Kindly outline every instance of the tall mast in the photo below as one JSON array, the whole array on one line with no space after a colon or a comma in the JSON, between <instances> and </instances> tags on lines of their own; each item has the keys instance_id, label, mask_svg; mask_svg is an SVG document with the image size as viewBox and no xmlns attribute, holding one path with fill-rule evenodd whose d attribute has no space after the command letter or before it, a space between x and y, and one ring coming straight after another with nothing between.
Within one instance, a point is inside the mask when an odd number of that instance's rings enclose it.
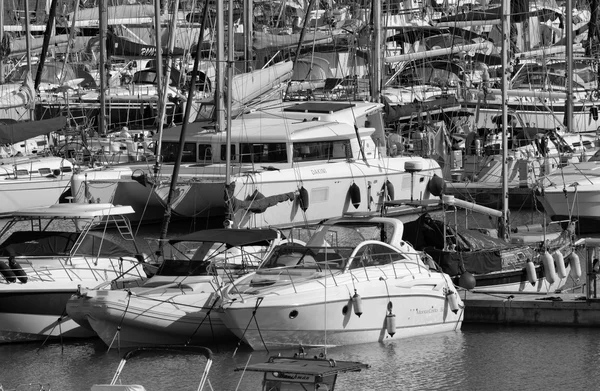
<instances>
[{"instance_id":1,"label":"tall mast","mask_svg":"<svg viewBox=\"0 0 600 391\"><path fill-rule=\"evenodd\" d=\"M34 87L37 90L41 81L41 78L50 40L50 37L54 34L52 34L56 12L57 0L52 0L49 12L48 20L46 26L46 32L45 30L43 45L40 58L37 69ZM28 6L27 8L27 20L29 20ZM28 0L24 1L27 5Z\"/></svg>"},{"instance_id":2,"label":"tall mast","mask_svg":"<svg viewBox=\"0 0 600 391\"><path fill-rule=\"evenodd\" d=\"M216 128L217 132L223 131L225 122L225 105L223 93L224 79L225 74L224 71L224 18L223 14L224 8L223 0L217 0L216 9L216 59L216 84L217 88L215 90L216 112Z\"/></svg>"},{"instance_id":3,"label":"tall mast","mask_svg":"<svg viewBox=\"0 0 600 391\"><path fill-rule=\"evenodd\" d=\"M231 89L234 71L234 39L233 16L233 0L228 0L228 44L227 67L227 82L226 113L226 170L225 183L226 187L229 186L230 180L231 149L231 127L232 121L231 117L232 97L232 89Z\"/></svg>"},{"instance_id":4,"label":"tall mast","mask_svg":"<svg viewBox=\"0 0 600 391\"><path fill-rule=\"evenodd\" d=\"M99 9L99 48L100 52L99 57L99 69L100 91L100 102L99 125L98 133L101 135L105 135L107 131L106 116L105 118L106 113L105 90L107 86L105 61L106 57L106 37L108 25L107 16L107 8L106 1L99 1L98 5Z\"/></svg>"},{"instance_id":5,"label":"tall mast","mask_svg":"<svg viewBox=\"0 0 600 391\"><path fill-rule=\"evenodd\" d=\"M162 60L161 31L161 22L160 18L162 5L160 0L154 0L154 16L155 32L156 54L157 94L158 98L157 105L158 112L162 114L163 99L162 92ZM162 131L162 117L159 116L157 147L155 153L156 159L154 167L154 174L157 175L162 159L161 151Z\"/></svg>"},{"instance_id":6,"label":"tall mast","mask_svg":"<svg viewBox=\"0 0 600 391\"><path fill-rule=\"evenodd\" d=\"M159 111L157 133L158 131L157 156L154 168L155 175L156 173L157 175L160 164L160 157L162 137L164 124L164 120L166 113L166 108L167 94L170 83L171 70L172 66L172 54L175 42L175 32L177 25L177 11L179 7L179 0L175 0L172 13L172 17L169 30L168 54L167 66L165 76L162 83L162 94L159 94L159 98L160 102L158 107ZM157 37L157 53L161 52L160 41L160 37ZM162 79L162 71L158 75L157 80ZM157 24L157 35L160 30L160 24ZM156 88L161 89L161 85L160 82ZM162 68L162 57L161 59L161 70Z\"/></svg>"},{"instance_id":7,"label":"tall mast","mask_svg":"<svg viewBox=\"0 0 600 391\"><path fill-rule=\"evenodd\" d=\"M377 0L374 0L372 4L373 35L372 39L373 39L374 50L372 54L371 65L371 102L379 102L381 77L381 47L382 43L381 32L381 1Z\"/></svg>"},{"instance_id":8,"label":"tall mast","mask_svg":"<svg viewBox=\"0 0 600 391\"><path fill-rule=\"evenodd\" d=\"M31 47L31 40L30 21L29 14L30 16L29 6L29 2L25 0L25 36L26 46L27 70L29 77L33 78L32 70ZM34 121L34 113L32 109L29 109L29 119ZM35 91L32 91L32 94L35 95Z\"/></svg>"},{"instance_id":9,"label":"tall mast","mask_svg":"<svg viewBox=\"0 0 600 391\"><path fill-rule=\"evenodd\" d=\"M243 24L244 28L245 55L246 62L245 65L245 71L248 72L252 71L253 67L253 5L253 0L244 0L244 20Z\"/></svg>"},{"instance_id":10,"label":"tall mast","mask_svg":"<svg viewBox=\"0 0 600 391\"><path fill-rule=\"evenodd\" d=\"M200 53L209 6L210 2L206 0L201 19L201 26L196 48L195 60L191 75L190 88L188 94L180 137L178 153L173 170L164 216L161 229L161 234L160 239L165 239L170 221L171 213L171 204L176 185L183 154L183 147L185 140L193 99L194 92L196 88L195 84L197 77L200 58ZM162 245L163 241L158 242Z\"/></svg>"},{"instance_id":11,"label":"tall mast","mask_svg":"<svg viewBox=\"0 0 600 391\"><path fill-rule=\"evenodd\" d=\"M573 126L573 67L573 49L572 6L572 0L567 0L565 8L565 26L566 34L565 38L566 52L566 92L565 109L563 122L568 132L574 131ZM589 40L592 41L595 32L590 29L588 29Z\"/></svg>"},{"instance_id":12,"label":"tall mast","mask_svg":"<svg viewBox=\"0 0 600 391\"><path fill-rule=\"evenodd\" d=\"M510 48L509 35L510 37L510 0L502 0L502 54L501 58L502 72L502 139L502 215L499 227L498 237L504 239L508 239L509 233L508 189L508 174L507 170L508 158L508 142L507 137L508 123L508 113L507 109L508 99L508 79L510 75L508 68L508 55Z\"/></svg>"}]
</instances>

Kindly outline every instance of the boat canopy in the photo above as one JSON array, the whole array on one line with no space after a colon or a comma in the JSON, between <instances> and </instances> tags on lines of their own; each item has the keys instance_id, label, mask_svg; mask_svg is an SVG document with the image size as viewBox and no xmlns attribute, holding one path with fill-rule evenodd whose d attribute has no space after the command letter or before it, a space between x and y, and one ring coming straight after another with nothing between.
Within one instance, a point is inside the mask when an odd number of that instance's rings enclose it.
<instances>
[{"instance_id":1,"label":"boat canopy","mask_svg":"<svg viewBox=\"0 0 600 391\"><path fill-rule=\"evenodd\" d=\"M32 257L53 256L64 256L71 255L73 248L78 241L82 240L75 254L80 255L99 257L117 257L130 252L124 247L102 236L102 233L90 232L81 239L81 233L57 231L18 231L11 234L0 246L0 256L4 257L17 256L28 256Z\"/></svg>"},{"instance_id":2,"label":"boat canopy","mask_svg":"<svg viewBox=\"0 0 600 391\"><path fill-rule=\"evenodd\" d=\"M198 231L175 238L169 239L169 243L173 245L180 242L213 242L224 243L230 246L243 246L255 244L258 245L268 245L270 241L278 237L278 231L271 229L240 229L225 228L221 229L215 229Z\"/></svg>"}]
</instances>

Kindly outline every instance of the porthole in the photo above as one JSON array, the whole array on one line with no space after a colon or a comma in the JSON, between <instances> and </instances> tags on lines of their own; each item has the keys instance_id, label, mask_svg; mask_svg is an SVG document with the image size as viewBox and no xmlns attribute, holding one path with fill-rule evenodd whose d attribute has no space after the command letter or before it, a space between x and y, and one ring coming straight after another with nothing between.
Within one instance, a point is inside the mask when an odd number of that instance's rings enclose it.
<instances>
[{"instance_id":1,"label":"porthole","mask_svg":"<svg viewBox=\"0 0 600 391\"><path fill-rule=\"evenodd\" d=\"M289 317L291 319L295 319L298 315L298 311L296 310L294 310L290 312Z\"/></svg>"},{"instance_id":2,"label":"porthole","mask_svg":"<svg viewBox=\"0 0 600 391\"><path fill-rule=\"evenodd\" d=\"M345 316L348 312L348 305L345 305L342 310L342 314Z\"/></svg>"}]
</instances>

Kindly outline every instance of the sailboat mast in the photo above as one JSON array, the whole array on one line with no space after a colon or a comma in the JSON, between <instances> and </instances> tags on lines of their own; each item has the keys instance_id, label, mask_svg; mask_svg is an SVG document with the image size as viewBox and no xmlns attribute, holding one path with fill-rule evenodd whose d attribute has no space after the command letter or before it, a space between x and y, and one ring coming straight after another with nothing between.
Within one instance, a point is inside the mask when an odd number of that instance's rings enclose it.
<instances>
[{"instance_id":1,"label":"sailboat mast","mask_svg":"<svg viewBox=\"0 0 600 391\"><path fill-rule=\"evenodd\" d=\"M572 5L572 0L567 0L565 3L565 26L566 34L565 38L566 52L566 92L565 109L563 122L568 132L574 132L572 120L573 120L573 48ZM588 34L591 42L594 31L588 30Z\"/></svg>"},{"instance_id":2,"label":"sailboat mast","mask_svg":"<svg viewBox=\"0 0 600 391\"><path fill-rule=\"evenodd\" d=\"M105 135L107 131L106 116L106 108L105 93L107 83L106 76L105 62L106 54L106 35L108 26L107 15L107 6L105 1L99 1L98 5L99 9L99 69L100 91L100 102L99 125L98 133L101 135Z\"/></svg>"},{"instance_id":3,"label":"sailboat mast","mask_svg":"<svg viewBox=\"0 0 600 391\"><path fill-rule=\"evenodd\" d=\"M52 0L49 12L48 20L46 26L46 30L44 34L44 38L42 50L36 74L35 82L34 86L36 90L37 90L41 81L42 74L44 65L46 58L51 35L54 27L54 23L56 12L57 0ZM27 20L29 20L29 14L27 14ZM28 4L28 0L24 1Z\"/></svg>"},{"instance_id":4,"label":"sailboat mast","mask_svg":"<svg viewBox=\"0 0 600 391\"><path fill-rule=\"evenodd\" d=\"M380 97L381 73L381 48L382 42L381 33L382 29L381 22L381 17L382 11L381 6L381 2L376 0L372 2L373 22L373 39L374 51L372 52L371 67L372 67L371 72L372 76L371 81L371 102L378 102Z\"/></svg>"},{"instance_id":5,"label":"sailboat mast","mask_svg":"<svg viewBox=\"0 0 600 391\"><path fill-rule=\"evenodd\" d=\"M224 18L223 14L224 8L223 0L217 0L216 7L216 62L215 60L216 68L216 86L214 94L215 94L216 108L216 131L220 132L224 130L225 120L225 106L223 90L225 76L224 63Z\"/></svg>"},{"instance_id":6,"label":"sailboat mast","mask_svg":"<svg viewBox=\"0 0 600 391\"><path fill-rule=\"evenodd\" d=\"M498 234L499 238L508 239L509 229L508 192L508 174L507 170L508 160L508 123L508 112L507 108L508 100L508 79L510 75L508 67L509 63L508 58L510 47L509 36L510 38L510 0L502 0L502 54L501 58L502 70L502 138L502 214Z\"/></svg>"},{"instance_id":7,"label":"sailboat mast","mask_svg":"<svg viewBox=\"0 0 600 391\"><path fill-rule=\"evenodd\" d=\"M158 139L156 154L157 158L154 167L154 173L157 174L161 163L160 159L162 138L164 123L166 112L167 93L170 84L171 70L173 63L172 54L175 43L175 33L177 25L177 12L179 8L179 0L175 0L172 11L172 17L169 29L168 55L167 66L164 79L162 77L162 54L160 58L161 64L161 71L159 74L157 65L157 80L158 82L157 89L162 91L159 95L159 101L158 112L159 112L157 129ZM156 22L157 42L157 54L162 52L160 33L160 22ZM162 79L162 84L160 81Z\"/></svg>"},{"instance_id":8,"label":"sailboat mast","mask_svg":"<svg viewBox=\"0 0 600 391\"><path fill-rule=\"evenodd\" d=\"M226 171L225 182L226 186L229 186L230 180L231 153L231 127L232 121L231 117L232 97L232 85L234 70L234 38L233 15L233 0L228 0L228 44L227 67L227 78L228 86L226 100L226 158Z\"/></svg>"},{"instance_id":9,"label":"sailboat mast","mask_svg":"<svg viewBox=\"0 0 600 391\"><path fill-rule=\"evenodd\" d=\"M181 129L178 152L173 171L161 229L160 241L159 242L161 246L167 234L171 216L171 204L176 185L183 154L183 148L187 131L194 93L196 89L196 82L200 60L201 52L201 45L203 41L204 31L210 2L206 0L201 19L201 26L196 47L194 65L192 71L189 91L185 108L183 123Z\"/></svg>"},{"instance_id":10,"label":"sailboat mast","mask_svg":"<svg viewBox=\"0 0 600 391\"><path fill-rule=\"evenodd\" d=\"M154 17L155 33L156 55L156 71L157 93L158 99L157 108L159 113L162 113L163 99L162 84L162 54L161 31L161 22L160 18L161 12L161 5L159 0L154 0ZM156 144L156 149L155 154L156 158L154 168L154 174L157 175L162 159L161 149L162 135L161 127L162 121L162 117L159 116L158 121L158 140Z\"/></svg>"},{"instance_id":11,"label":"sailboat mast","mask_svg":"<svg viewBox=\"0 0 600 391\"><path fill-rule=\"evenodd\" d=\"M253 0L244 0L244 24L243 22L244 29L245 53L245 71L248 72L252 71L254 65L253 62Z\"/></svg>"}]
</instances>

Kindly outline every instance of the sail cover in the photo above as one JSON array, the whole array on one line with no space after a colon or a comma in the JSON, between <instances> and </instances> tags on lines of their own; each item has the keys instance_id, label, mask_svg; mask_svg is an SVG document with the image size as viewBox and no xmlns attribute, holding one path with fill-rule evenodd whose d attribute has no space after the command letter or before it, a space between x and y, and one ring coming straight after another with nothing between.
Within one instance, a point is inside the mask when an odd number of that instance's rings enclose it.
<instances>
[{"instance_id":1,"label":"sail cover","mask_svg":"<svg viewBox=\"0 0 600 391\"><path fill-rule=\"evenodd\" d=\"M0 144L12 144L26 140L41 135L47 134L62 129L67 124L67 118L63 116L59 116L59 117L31 122L18 122L10 124L0 124Z\"/></svg>"}]
</instances>

